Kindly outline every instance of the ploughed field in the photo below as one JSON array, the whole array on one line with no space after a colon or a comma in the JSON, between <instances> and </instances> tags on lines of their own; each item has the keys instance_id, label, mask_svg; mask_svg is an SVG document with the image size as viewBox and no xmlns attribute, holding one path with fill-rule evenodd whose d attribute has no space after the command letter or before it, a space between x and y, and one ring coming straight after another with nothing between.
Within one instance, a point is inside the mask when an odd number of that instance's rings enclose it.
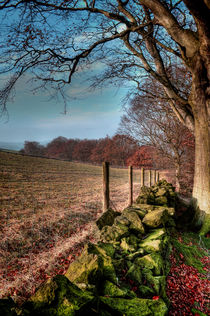
<instances>
[{"instance_id":1,"label":"ploughed field","mask_svg":"<svg viewBox=\"0 0 210 316\"><path fill-rule=\"evenodd\" d=\"M0 297L11 295L15 301L22 301L33 293L38 285L55 274L63 274L69 265L80 252L85 242L97 240L97 230L95 226L95 221L100 215L102 211L102 167L79 163L19 155L14 153L0 152L0 286L1 290ZM110 168L110 207L116 210L121 210L127 206L128 200L128 173L127 169ZM140 170L134 170L134 198L138 196L140 184Z\"/></svg>"}]
</instances>

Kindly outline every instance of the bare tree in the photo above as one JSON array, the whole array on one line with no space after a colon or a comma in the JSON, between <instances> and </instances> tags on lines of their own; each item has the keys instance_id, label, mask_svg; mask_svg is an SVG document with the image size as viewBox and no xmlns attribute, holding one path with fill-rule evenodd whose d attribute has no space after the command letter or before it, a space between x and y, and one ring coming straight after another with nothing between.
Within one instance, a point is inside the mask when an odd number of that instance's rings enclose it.
<instances>
[{"instance_id":1,"label":"bare tree","mask_svg":"<svg viewBox=\"0 0 210 316\"><path fill-rule=\"evenodd\" d=\"M97 62L113 64L117 58L120 62L116 66L115 76L119 75L127 80L132 72L132 78L136 75L136 83L139 84L144 76L151 76L162 85L170 101L170 105L180 121L190 129L195 134L195 169L193 195L194 203L197 208L196 224L200 225L204 220L204 216L210 212L210 199L209 162L210 152L209 119L210 89L209 85L210 75L210 32L209 17L210 5L208 0L98 0L71 1L45 0L8 0L0 2L1 15L4 19L1 25L6 27L8 34L1 46L1 72L10 73L11 77L6 84L0 95L2 108L5 109L6 103L18 79L30 70L30 75L42 82L41 87L56 86L62 94L62 86L71 82L74 73L82 70L85 65ZM167 71L168 65L182 62L192 75L192 84L188 96L185 97Z\"/></svg>"},{"instance_id":2,"label":"bare tree","mask_svg":"<svg viewBox=\"0 0 210 316\"><path fill-rule=\"evenodd\" d=\"M161 87L158 87L155 82L151 81L148 85L145 85L145 94L136 94L134 98L130 102L130 104L124 107L125 113L122 117L120 123L119 132L130 135L137 139L140 144L149 145L157 149L160 157L165 158L170 162L171 167L175 168L176 186L177 191L179 192L181 187L180 182L182 182L183 169L186 164L186 160L188 160L189 150L187 147L186 138L190 140L194 138L189 136L189 130L183 125L179 121L168 104L165 96L164 98L164 93L161 93ZM155 89L159 89L159 96L157 96ZM193 162L193 149L190 156Z\"/></svg>"}]
</instances>

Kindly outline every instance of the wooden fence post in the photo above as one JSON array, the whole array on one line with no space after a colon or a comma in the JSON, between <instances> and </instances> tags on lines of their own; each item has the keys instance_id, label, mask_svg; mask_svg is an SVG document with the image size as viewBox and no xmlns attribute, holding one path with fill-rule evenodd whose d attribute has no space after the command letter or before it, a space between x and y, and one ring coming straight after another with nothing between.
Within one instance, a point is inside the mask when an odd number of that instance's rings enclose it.
<instances>
[{"instance_id":1,"label":"wooden fence post","mask_svg":"<svg viewBox=\"0 0 210 316\"><path fill-rule=\"evenodd\" d=\"M159 172L157 172L157 182L159 182Z\"/></svg>"},{"instance_id":2,"label":"wooden fence post","mask_svg":"<svg viewBox=\"0 0 210 316\"><path fill-rule=\"evenodd\" d=\"M130 165L128 170L129 176L129 202L128 200L129 205L127 206L131 206L133 203L133 167L131 166Z\"/></svg>"},{"instance_id":3,"label":"wooden fence post","mask_svg":"<svg viewBox=\"0 0 210 316\"><path fill-rule=\"evenodd\" d=\"M149 170L149 185L151 188L152 184L152 172L153 171Z\"/></svg>"},{"instance_id":4,"label":"wooden fence post","mask_svg":"<svg viewBox=\"0 0 210 316\"><path fill-rule=\"evenodd\" d=\"M155 170L152 170L152 176L153 174L152 179L152 185L156 185L155 184L156 179Z\"/></svg>"},{"instance_id":5,"label":"wooden fence post","mask_svg":"<svg viewBox=\"0 0 210 316\"><path fill-rule=\"evenodd\" d=\"M145 185L145 173L144 168L141 168L141 187Z\"/></svg>"},{"instance_id":6,"label":"wooden fence post","mask_svg":"<svg viewBox=\"0 0 210 316\"><path fill-rule=\"evenodd\" d=\"M103 210L104 212L108 210L109 208L109 162L103 162Z\"/></svg>"}]
</instances>

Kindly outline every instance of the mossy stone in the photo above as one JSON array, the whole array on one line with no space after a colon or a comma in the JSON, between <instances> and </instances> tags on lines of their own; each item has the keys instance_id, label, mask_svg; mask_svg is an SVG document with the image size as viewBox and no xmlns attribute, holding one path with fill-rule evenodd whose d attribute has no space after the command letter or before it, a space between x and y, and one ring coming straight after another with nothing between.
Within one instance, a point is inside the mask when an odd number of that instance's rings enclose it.
<instances>
[{"instance_id":1,"label":"mossy stone","mask_svg":"<svg viewBox=\"0 0 210 316\"><path fill-rule=\"evenodd\" d=\"M140 258L135 259L135 261L134 261L136 265L142 267L140 268L145 268L149 270L153 270L153 273L156 275L161 275L164 271L164 265L162 256L158 253L152 253L150 254L149 254Z\"/></svg>"},{"instance_id":2,"label":"mossy stone","mask_svg":"<svg viewBox=\"0 0 210 316\"><path fill-rule=\"evenodd\" d=\"M120 287L116 285L111 282L106 280L102 286L101 285L101 290L100 292L102 296L119 297L135 297L136 295L132 292L127 289L123 288Z\"/></svg>"},{"instance_id":3,"label":"mossy stone","mask_svg":"<svg viewBox=\"0 0 210 316\"><path fill-rule=\"evenodd\" d=\"M97 245L89 243L87 247L89 255L92 254L94 254L98 256L98 264L100 264L100 266L99 271L97 275L99 279L104 278L109 280L115 283L117 283L117 279L114 267L112 261L112 257L108 255L107 254L105 250ZM93 277L94 275L92 271L91 273L88 277L88 281L90 284L92 280L94 281ZM97 280L95 280L94 284L96 285L98 284Z\"/></svg>"},{"instance_id":4,"label":"mossy stone","mask_svg":"<svg viewBox=\"0 0 210 316\"><path fill-rule=\"evenodd\" d=\"M166 232L165 228L160 228L158 229L150 230L148 236L147 234L146 238L144 238L144 241L148 241L152 240L161 239L165 236Z\"/></svg>"},{"instance_id":5,"label":"mossy stone","mask_svg":"<svg viewBox=\"0 0 210 316\"><path fill-rule=\"evenodd\" d=\"M141 208L136 205L135 206L131 206L124 209L122 213L129 212L134 212L138 215L140 219L144 219L142 218L147 214L147 210Z\"/></svg>"},{"instance_id":6,"label":"mossy stone","mask_svg":"<svg viewBox=\"0 0 210 316\"><path fill-rule=\"evenodd\" d=\"M76 311L79 311L85 308L89 304L93 302L94 297L87 292L81 290L67 279L66 276L58 275L52 279L50 279L40 287L34 295L24 304L22 309L23 311L22 315L28 315L33 316L37 315L44 316L71 316L75 315Z\"/></svg>"},{"instance_id":7,"label":"mossy stone","mask_svg":"<svg viewBox=\"0 0 210 316\"><path fill-rule=\"evenodd\" d=\"M143 248L147 253L156 252L160 252L162 248L162 241L160 240L151 240L149 241L144 241L139 244L139 247Z\"/></svg>"},{"instance_id":8,"label":"mossy stone","mask_svg":"<svg viewBox=\"0 0 210 316\"><path fill-rule=\"evenodd\" d=\"M175 191L172 185L166 182L164 182L160 181L159 183L154 186L150 187L142 187L140 191L140 193L136 201L137 204L146 203L146 204L157 205L171 206L175 206L176 198L177 196Z\"/></svg>"},{"instance_id":9,"label":"mossy stone","mask_svg":"<svg viewBox=\"0 0 210 316\"><path fill-rule=\"evenodd\" d=\"M139 284L138 285L142 283L142 277L141 270L140 266L136 265L137 264L132 264L126 274L126 278L127 277L135 282L135 284Z\"/></svg>"},{"instance_id":10,"label":"mossy stone","mask_svg":"<svg viewBox=\"0 0 210 316\"><path fill-rule=\"evenodd\" d=\"M142 272L143 279L147 280L146 281L146 285L153 289L155 293L156 294L164 298L164 299L167 298L166 293L166 277L164 276L154 276L151 270L147 269L143 269Z\"/></svg>"},{"instance_id":11,"label":"mossy stone","mask_svg":"<svg viewBox=\"0 0 210 316\"><path fill-rule=\"evenodd\" d=\"M100 316L114 316L112 314L105 310L100 310Z\"/></svg>"},{"instance_id":12,"label":"mossy stone","mask_svg":"<svg viewBox=\"0 0 210 316\"><path fill-rule=\"evenodd\" d=\"M149 194L151 191L151 187L143 186L140 188L139 196L144 196L145 194Z\"/></svg>"},{"instance_id":13,"label":"mossy stone","mask_svg":"<svg viewBox=\"0 0 210 316\"><path fill-rule=\"evenodd\" d=\"M112 243L116 241L118 241L122 238L129 235L129 231L127 226L120 224L117 225L115 224L111 226L105 226L101 231L101 241L107 242L111 242Z\"/></svg>"},{"instance_id":14,"label":"mossy stone","mask_svg":"<svg viewBox=\"0 0 210 316\"><path fill-rule=\"evenodd\" d=\"M144 187L141 187L140 193L137 199L136 198L136 203L139 204L154 204L155 196L150 187L142 186Z\"/></svg>"},{"instance_id":15,"label":"mossy stone","mask_svg":"<svg viewBox=\"0 0 210 316\"><path fill-rule=\"evenodd\" d=\"M117 217L116 218L114 222L116 225L121 224L122 225L129 226L130 224L130 220L129 222L128 218L126 218L126 217L122 215L124 214L121 215Z\"/></svg>"},{"instance_id":16,"label":"mossy stone","mask_svg":"<svg viewBox=\"0 0 210 316\"><path fill-rule=\"evenodd\" d=\"M156 197L161 196L163 196L167 194L167 191L165 187L162 187L158 188L158 190L155 194Z\"/></svg>"},{"instance_id":17,"label":"mossy stone","mask_svg":"<svg viewBox=\"0 0 210 316\"><path fill-rule=\"evenodd\" d=\"M113 311L112 315L119 315L124 316L122 315L131 316L163 316L167 314L167 307L163 300L162 299L156 300L145 299L139 298L128 299L122 298L116 298L100 297L101 302L102 302L110 307Z\"/></svg>"},{"instance_id":18,"label":"mossy stone","mask_svg":"<svg viewBox=\"0 0 210 316\"><path fill-rule=\"evenodd\" d=\"M153 208L156 206L147 204L140 203L136 203L132 205L135 209L135 211L138 211L139 210L145 213L146 216L146 213L150 212L155 209Z\"/></svg>"},{"instance_id":19,"label":"mossy stone","mask_svg":"<svg viewBox=\"0 0 210 316\"><path fill-rule=\"evenodd\" d=\"M154 206L154 209L152 210L167 210L167 211L170 216L174 216L175 214L175 208L174 207L162 206Z\"/></svg>"},{"instance_id":20,"label":"mossy stone","mask_svg":"<svg viewBox=\"0 0 210 316\"><path fill-rule=\"evenodd\" d=\"M136 200L136 203L139 204L154 204L155 200L155 196L151 193L143 196L139 196Z\"/></svg>"},{"instance_id":21,"label":"mossy stone","mask_svg":"<svg viewBox=\"0 0 210 316\"><path fill-rule=\"evenodd\" d=\"M132 261L139 257L140 257L145 254L145 252L143 248L139 248L141 249L137 249L139 250L135 252L130 254L126 257L127 260Z\"/></svg>"},{"instance_id":22,"label":"mossy stone","mask_svg":"<svg viewBox=\"0 0 210 316\"><path fill-rule=\"evenodd\" d=\"M162 226L164 226L167 221L169 217L169 215L167 211L167 209L157 209L153 211L145 215L145 216L142 222L147 226L152 228L156 228Z\"/></svg>"},{"instance_id":23,"label":"mossy stone","mask_svg":"<svg viewBox=\"0 0 210 316\"><path fill-rule=\"evenodd\" d=\"M110 256L112 258L114 257L115 251L115 247L112 245L114 244L108 243L99 242L98 244L98 248L99 247L105 251L107 256Z\"/></svg>"},{"instance_id":24,"label":"mossy stone","mask_svg":"<svg viewBox=\"0 0 210 316\"><path fill-rule=\"evenodd\" d=\"M139 291L143 297L143 298L148 297L150 297L155 294L153 289L152 289L149 287L144 285L140 285L138 288Z\"/></svg>"},{"instance_id":25,"label":"mossy stone","mask_svg":"<svg viewBox=\"0 0 210 316\"><path fill-rule=\"evenodd\" d=\"M137 247L140 240L136 235L132 234L130 234L129 237L127 237L129 244L130 244L136 247L136 245Z\"/></svg>"},{"instance_id":26,"label":"mossy stone","mask_svg":"<svg viewBox=\"0 0 210 316\"><path fill-rule=\"evenodd\" d=\"M112 226L114 222L114 219L122 213L116 212L114 210L110 209L108 209L96 222L97 225L100 230L105 226Z\"/></svg>"},{"instance_id":27,"label":"mossy stone","mask_svg":"<svg viewBox=\"0 0 210 316\"><path fill-rule=\"evenodd\" d=\"M16 305L15 304L13 300L11 299L13 298L8 298L6 299L0 299L0 311L2 316L15 316L16 314L15 310L14 310Z\"/></svg>"},{"instance_id":28,"label":"mossy stone","mask_svg":"<svg viewBox=\"0 0 210 316\"><path fill-rule=\"evenodd\" d=\"M132 211L130 211L124 210L122 214L125 218L127 218L130 223L129 228L129 229L134 231L138 233L142 233L143 235L144 231L144 227L139 217L136 212Z\"/></svg>"},{"instance_id":29,"label":"mossy stone","mask_svg":"<svg viewBox=\"0 0 210 316\"><path fill-rule=\"evenodd\" d=\"M128 243L127 238L122 238L121 241L120 246L124 251L128 252L132 252L136 250L136 247L135 246Z\"/></svg>"},{"instance_id":30,"label":"mossy stone","mask_svg":"<svg viewBox=\"0 0 210 316\"><path fill-rule=\"evenodd\" d=\"M154 204L159 205L166 205L167 207L168 203L168 200L166 196L157 196L159 197L155 197L154 202Z\"/></svg>"},{"instance_id":31,"label":"mossy stone","mask_svg":"<svg viewBox=\"0 0 210 316\"><path fill-rule=\"evenodd\" d=\"M82 288L89 283L92 284L96 284L98 280L100 280L102 276L102 272L101 268L102 262L102 258L99 256L95 254L88 253L88 245L86 245L82 253L78 259L71 263L65 275L69 280L70 281L76 284L80 287L80 283Z\"/></svg>"},{"instance_id":32,"label":"mossy stone","mask_svg":"<svg viewBox=\"0 0 210 316\"><path fill-rule=\"evenodd\" d=\"M106 279L116 284L118 283L118 279L116 275L115 269L111 258L107 256L108 257L103 257L102 265L101 267L103 275L103 279ZM97 285L100 287L100 284Z\"/></svg>"}]
</instances>

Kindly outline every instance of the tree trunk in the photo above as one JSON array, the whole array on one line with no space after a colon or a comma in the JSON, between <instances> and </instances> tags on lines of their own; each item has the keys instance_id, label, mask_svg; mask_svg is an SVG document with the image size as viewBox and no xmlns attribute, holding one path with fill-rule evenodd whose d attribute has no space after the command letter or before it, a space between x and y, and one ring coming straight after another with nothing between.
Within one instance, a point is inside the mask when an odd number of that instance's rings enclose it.
<instances>
[{"instance_id":1,"label":"tree trunk","mask_svg":"<svg viewBox=\"0 0 210 316\"><path fill-rule=\"evenodd\" d=\"M210 145L208 127L206 123L201 119L199 121L195 119L195 171L194 175L193 198L193 204L195 207L196 212L194 220L194 225L199 228L203 224L201 231L204 234L208 232L210 228L209 226L210 210L210 169L209 165L210 153Z\"/></svg>"},{"instance_id":2,"label":"tree trunk","mask_svg":"<svg viewBox=\"0 0 210 316\"><path fill-rule=\"evenodd\" d=\"M176 170L175 171L176 185L176 191L179 192L180 192L180 164L178 163L175 164Z\"/></svg>"},{"instance_id":3,"label":"tree trunk","mask_svg":"<svg viewBox=\"0 0 210 316\"><path fill-rule=\"evenodd\" d=\"M191 96L195 127L194 131L195 141L195 170L194 175L193 198L193 203L196 211L194 221L194 225L198 227L201 226L201 233L206 234L210 229L210 137L209 114L210 101L209 88L210 90L209 66L206 65L205 58L198 55L196 59L192 80L192 85Z\"/></svg>"},{"instance_id":4,"label":"tree trunk","mask_svg":"<svg viewBox=\"0 0 210 316\"><path fill-rule=\"evenodd\" d=\"M210 31L208 10L201 1L201 6L196 6L197 1L190 1L186 0L190 7L192 6L193 13L196 18L200 45L198 53L192 61L192 82L191 97L195 126L195 171L194 175L193 198L194 205L196 206L196 214L194 223L198 226L202 224L201 233L206 234L210 229L210 127L209 123L210 117ZM199 8L203 9L202 14L197 11Z\"/></svg>"}]
</instances>

